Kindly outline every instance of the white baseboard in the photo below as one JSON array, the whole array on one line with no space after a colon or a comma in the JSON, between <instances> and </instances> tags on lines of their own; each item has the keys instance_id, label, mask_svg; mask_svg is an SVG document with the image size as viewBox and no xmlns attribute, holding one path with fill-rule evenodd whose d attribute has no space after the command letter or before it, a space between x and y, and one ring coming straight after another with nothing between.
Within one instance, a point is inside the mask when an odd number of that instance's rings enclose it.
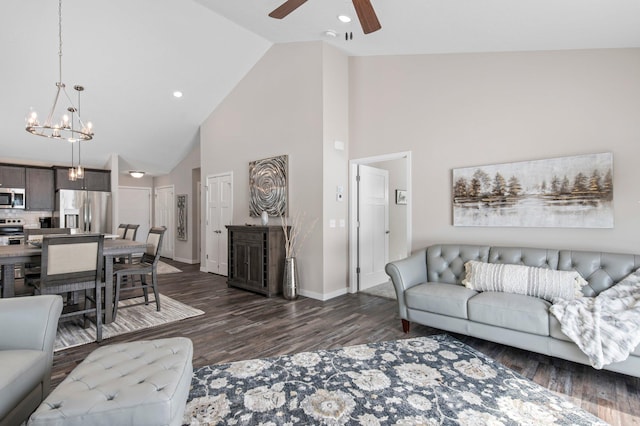
<instances>
[{"instance_id":1,"label":"white baseboard","mask_svg":"<svg viewBox=\"0 0 640 426\"><path fill-rule=\"evenodd\" d=\"M324 301L347 294L347 287L327 294L323 294L306 290L300 289L298 293L302 296L312 298L317 300Z\"/></svg>"},{"instance_id":2,"label":"white baseboard","mask_svg":"<svg viewBox=\"0 0 640 426\"><path fill-rule=\"evenodd\" d=\"M197 259L183 259L185 258L174 257L174 259L173 260L184 263L189 264L194 264L198 263Z\"/></svg>"}]
</instances>

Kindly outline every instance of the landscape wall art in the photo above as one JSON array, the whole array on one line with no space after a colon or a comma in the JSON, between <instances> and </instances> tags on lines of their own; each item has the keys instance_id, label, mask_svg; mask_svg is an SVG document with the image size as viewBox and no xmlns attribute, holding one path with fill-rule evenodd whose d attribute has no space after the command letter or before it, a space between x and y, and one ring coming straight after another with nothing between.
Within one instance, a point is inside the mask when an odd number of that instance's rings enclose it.
<instances>
[{"instance_id":1,"label":"landscape wall art","mask_svg":"<svg viewBox=\"0 0 640 426\"><path fill-rule=\"evenodd\" d=\"M453 226L553 227L578 228L613 228L613 153L594 154L463 168L453 169Z\"/></svg>"}]
</instances>

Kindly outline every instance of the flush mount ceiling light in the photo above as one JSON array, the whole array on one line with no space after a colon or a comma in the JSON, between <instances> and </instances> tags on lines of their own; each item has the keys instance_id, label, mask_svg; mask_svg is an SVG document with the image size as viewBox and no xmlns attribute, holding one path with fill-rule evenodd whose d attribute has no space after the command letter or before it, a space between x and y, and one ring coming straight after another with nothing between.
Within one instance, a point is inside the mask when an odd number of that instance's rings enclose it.
<instances>
[{"instance_id":1,"label":"flush mount ceiling light","mask_svg":"<svg viewBox=\"0 0 640 426\"><path fill-rule=\"evenodd\" d=\"M134 178L142 178L145 174L145 172L141 171L129 171L130 176L131 176Z\"/></svg>"},{"instance_id":2,"label":"flush mount ceiling light","mask_svg":"<svg viewBox=\"0 0 640 426\"><path fill-rule=\"evenodd\" d=\"M77 85L73 87L77 91L78 97L78 106L76 107L66 91L66 86L62 80L62 0L59 0L58 15L58 34L59 78L56 84L57 90L50 112L43 124L39 124L37 112L32 109L27 116L25 129L29 133L40 136L56 139L66 140L70 142L85 141L91 140L94 134L91 122L84 123L81 117L79 105L80 94L85 88ZM54 116L59 117L59 121L54 123ZM67 111L60 114L58 109Z\"/></svg>"}]
</instances>

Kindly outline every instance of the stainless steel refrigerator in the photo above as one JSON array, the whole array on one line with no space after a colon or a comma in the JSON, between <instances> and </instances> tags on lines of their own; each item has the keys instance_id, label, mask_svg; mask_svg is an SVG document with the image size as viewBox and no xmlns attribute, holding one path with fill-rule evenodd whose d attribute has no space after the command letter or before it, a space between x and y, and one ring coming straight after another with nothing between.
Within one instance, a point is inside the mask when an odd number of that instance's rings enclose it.
<instances>
[{"instance_id":1,"label":"stainless steel refrigerator","mask_svg":"<svg viewBox=\"0 0 640 426\"><path fill-rule=\"evenodd\" d=\"M53 216L55 227L76 229L76 232L107 233L112 233L111 210L111 192L76 190L59 190L56 194L56 209Z\"/></svg>"}]
</instances>

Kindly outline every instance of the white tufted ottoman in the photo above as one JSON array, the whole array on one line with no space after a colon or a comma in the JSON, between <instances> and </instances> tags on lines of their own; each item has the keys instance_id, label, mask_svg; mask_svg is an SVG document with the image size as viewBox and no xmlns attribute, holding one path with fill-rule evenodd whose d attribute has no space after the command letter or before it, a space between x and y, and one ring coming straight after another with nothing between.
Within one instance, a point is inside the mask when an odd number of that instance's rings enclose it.
<instances>
[{"instance_id":1,"label":"white tufted ottoman","mask_svg":"<svg viewBox=\"0 0 640 426\"><path fill-rule=\"evenodd\" d=\"M180 337L109 345L94 351L70 373L68 377L50 394L29 419L28 425L107 425L112 426L137 425L181 425L193 373L192 363L193 349L191 340Z\"/></svg>"}]
</instances>

